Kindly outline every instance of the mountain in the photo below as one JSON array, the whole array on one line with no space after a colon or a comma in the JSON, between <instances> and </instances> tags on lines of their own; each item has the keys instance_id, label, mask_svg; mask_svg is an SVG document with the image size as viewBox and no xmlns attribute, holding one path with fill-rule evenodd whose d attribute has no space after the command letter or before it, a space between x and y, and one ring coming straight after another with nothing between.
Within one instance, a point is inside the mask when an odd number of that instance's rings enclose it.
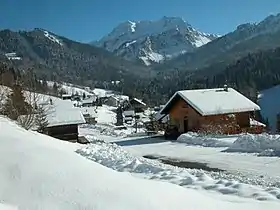
<instances>
[{"instance_id":1,"label":"mountain","mask_svg":"<svg viewBox=\"0 0 280 210\"><path fill-rule=\"evenodd\" d=\"M58 80L56 79L83 84L92 84L99 81L121 80L126 75L133 75L142 76L150 72L145 68L120 58L105 50L88 44L84 44L70 40L64 37L55 34L43 29L35 29L31 31L22 31L16 32L8 30L4 30L0 31L0 59L5 59L20 69L26 70L30 68L34 69L38 74L52 80Z\"/></svg>"},{"instance_id":2,"label":"mountain","mask_svg":"<svg viewBox=\"0 0 280 210\"><path fill-rule=\"evenodd\" d=\"M122 57L128 60L139 60L148 66L152 63L158 63L178 56L187 52L191 52L195 49L217 38L217 35L207 34L198 31L182 19L177 17L163 17L162 19L154 21L127 21L120 24L115 28L109 34L98 41L90 43L96 46L101 47Z\"/></svg>"},{"instance_id":3,"label":"mountain","mask_svg":"<svg viewBox=\"0 0 280 210\"><path fill-rule=\"evenodd\" d=\"M128 81L123 89L126 92L138 93L147 103L159 105L160 104L164 104L176 91L186 89L199 89L223 87L225 84L238 90L251 99L256 101L258 92L275 86L280 84L280 47L277 48L249 54L248 55L229 64L224 67L214 64L196 71L190 72L186 72L185 70L168 72L159 72L156 77L152 78L149 80L143 80L139 78L137 81ZM275 101L278 95L275 95Z\"/></svg>"},{"instance_id":4,"label":"mountain","mask_svg":"<svg viewBox=\"0 0 280 210\"><path fill-rule=\"evenodd\" d=\"M165 63L164 66L158 66L156 70L169 70L176 69L195 70L214 64L214 63L226 66L228 64L247 55L249 53L253 53L259 51L276 48L276 47L280 46L280 14L276 15L272 15L268 17L261 22L252 24L250 23L239 25L236 30L223 36L218 38L207 44L193 51L194 52L187 53L172 60Z\"/></svg>"}]
</instances>

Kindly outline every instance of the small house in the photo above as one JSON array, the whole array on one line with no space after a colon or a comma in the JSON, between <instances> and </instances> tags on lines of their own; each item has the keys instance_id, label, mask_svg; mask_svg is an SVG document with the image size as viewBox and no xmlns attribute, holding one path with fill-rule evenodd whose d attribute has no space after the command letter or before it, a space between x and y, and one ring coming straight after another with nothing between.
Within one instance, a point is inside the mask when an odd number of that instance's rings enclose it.
<instances>
[{"instance_id":1,"label":"small house","mask_svg":"<svg viewBox=\"0 0 280 210\"><path fill-rule=\"evenodd\" d=\"M70 109L57 109L49 111L48 110L47 116L48 126L47 124L46 133L50 136L63 140L74 142L78 142L78 125L86 123L86 122L82 114L78 108L72 108Z\"/></svg>"},{"instance_id":2,"label":"small house","mask_svg":"<svg viewBox=\"0 0 280 210\"><path fill-rule=\"evenodd\" d=\"M255 123L252 126L250 122L255 122L254 117L254 112L260 110L259 106L234 89L226 87L222 88L191 90L183 90L175 93L161 110L158 115L158 119L162 119L169 114L169 123L170 127L174 128L178 134L188 132L188 131L218 133L222 133L231 134L245 132L262 132L264 127Z\"/></svg>"},{"instance_id":3,"label":"small house","mask_svg":"<svg viewBox=\"0 0 280 210\"><path fill-rule=\"evenodd\" d=\"M132 124L133 121L135 116L135 112L132 110L128 110L123 112L124 118L124 122L130 124Z\"/></svg>"},{"instance_id":4,"label":"small house","mask_svg":"<svg viewBox=\"0 0 280 210\"><path fill-rule=\"evenodd\" d=\"M145 112L143 111L145 110L147 105L139 99L135 98L134 98L130 100L129 101L125 106L125 110L133 110L137 113L141 112Z\"/></svg>"},{"instance_id":5,"label":"small house","mask_svg":"<svg viewBox=\"0 0 280 210\"><path fill-rule=\"evenodd\" d=\"M97 97L95 96L91 96L91 97L84 99L81 101L82 107L90 107L95 106L97 101Z\"/></svg>"},{"instance_id":6,"label":"small house","mask_svg":"<svg viewBox=\"0 0 280 210\"><path fill-rule=\"evenodd\" d=\"M68 94L62 94L62 99L65 100L71 100L72 99L72 95Z\"/></svg>"},{"instance_id":7,"label":"small house","mask_svg":"<svg viewBox=\"0 0 280 210\"><path fill-rule=\"evenodd\" d=\"M105 104L109 106L118 107L120 103L120 101L116 96L112 95L110 96L109 96L107 100L106 99Z\"/></svg>"},{"instance_id":8,"label":"small house","mask_svg":"<svg viewBox=\"0 0 280 210\"><path fill-rule=\"evenodd\" d=\"M86 123L80 108L74 108L72 101L58 99L58 98L53 97L46 101L39 101L39 105L43 108L47 126L44 129L44 133L55 138L72 142L78 142L78 125ZM38 128L36 124L36 119L39 114L33 114L33 116L25 115L19 116L18 120L20 123L24 123L28 122L32 130L37 130Z\"/></svg>"}]
</instances>

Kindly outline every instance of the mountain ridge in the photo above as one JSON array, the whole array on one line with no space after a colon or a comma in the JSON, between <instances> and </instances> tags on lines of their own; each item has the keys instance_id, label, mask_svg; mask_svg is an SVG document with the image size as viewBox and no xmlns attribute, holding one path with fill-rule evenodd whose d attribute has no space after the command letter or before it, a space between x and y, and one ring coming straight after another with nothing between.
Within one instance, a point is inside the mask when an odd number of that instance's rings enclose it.
<instances>
[{"instance_id":1,"label":"mountain ridge","mask_svg":"<svg viewBox=\"0 0 280 210\"><path fill-rule=\"evenodd\" d=\"M91 84L97 82L115 80L119 80L126 75L143 76L141 75L150 74L146 67L144 68L138 65L120 58L105 50L91 45L77 42L55 34L43 29L36 28L36 29L28 31L18 31L4 30L0 31L0 49L1 59L6 59L16 67L23 70L31 68L35 70L40 75L54 81L58 79L71 82L72 81ZM12 59L16 57L21 59Z\"/></svg>"},{"instance_id":2,"label":"mountain ridge","mask_svg":"<svg viewBox=\"0 0 280 210\"><path fill-rule=\"evenodd\" d=\"M219 37L218 35L208 34L200 32L194 28L188 23L181 18L177 17L166 17L166 16L158 20L150 21L152 20L136 21L126 21L119 24L107 35L106 35L98 41L91 42L91 44L105 49L128 60L142 60L143 64L149 65L152 63L158 63L175 57L181 54L192 51L196 48L201 46Z\"/></svg>"}]
</instances>

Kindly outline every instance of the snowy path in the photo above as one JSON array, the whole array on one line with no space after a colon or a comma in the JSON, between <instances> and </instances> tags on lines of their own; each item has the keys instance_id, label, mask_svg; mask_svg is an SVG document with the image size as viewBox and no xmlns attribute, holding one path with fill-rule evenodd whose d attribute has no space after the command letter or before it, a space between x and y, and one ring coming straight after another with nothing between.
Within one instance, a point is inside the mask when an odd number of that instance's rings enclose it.
<instances>
[{"instance_id":1,"label":"snowy path","mask_svg":"<svg viewBox=\"0 0 280 210\"><path fill-rule=\"evenodd\" d=\"M111 140L115 143L122 146L126 150L137 156L145 156L149 155L194 162L205 163L210 167L218 168L239 176L248 177L248 181L263 185L269 186L271 185L280 187L280 157L259 157L253 154L241 153L231 153L221 152L227 148L218 148L195 146L189 146L183 143L172 142L159 140L153 140L148 144L142 144L143 140L138 140L128 139L126 140ZM149 142L148 139L145 141Z\"/></svg>"}]
</instances>

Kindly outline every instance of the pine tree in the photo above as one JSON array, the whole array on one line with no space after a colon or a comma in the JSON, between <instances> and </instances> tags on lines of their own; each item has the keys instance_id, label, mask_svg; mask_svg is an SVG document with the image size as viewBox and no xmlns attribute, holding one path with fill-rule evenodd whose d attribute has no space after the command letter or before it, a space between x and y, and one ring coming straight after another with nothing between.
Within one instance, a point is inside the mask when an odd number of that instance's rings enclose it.
<instances>
[{"instance_id":1,"label":"pine tree","mask_svg":"<svg viewBox=\"0 0 280 210\"><path fill-rule=\"evenodd\" d=\"M37 131L41 133L45 133L45 130L48 125L48 122L46 113L43 107L39 105L38 110L35 120L35 123L37 127Z\"/></svg>"},{"instance_id":2,"label":"pine tree","mask_svg":"<svg viewBox=\"0 0 280 210\"><path fill-rule=\"evenodd\" d=\"M22 115L26 115L30 113L32 109L31 105L28 104L25 100L25 98L23 94L23 90L21 86L21 85L16 84L12 86L12 91L5 103L4 106L3 111L4 115L8 116L9 118L13 120L17 120L18 116Z\"/></svg>"},{"instance_id":3,"label":"pine tree","mask_svg":"<svg viewBox=\"0 0 280 210\"><path fill-rule=\"evenodd\" d=\"M123 125L123 114L122 107L120 106L118 107L116 113L117 111L116 119L117 117L117 121L116 125L119 126Z\"/></svg>"},{"instance_id":4,"label":"pine tree","mask_svg":"<svg viewBox=\"0 0 280 210\"><path fill-rule=\"evenodd\" d=\"M53 93L56 95L58 95L58 86L56 82L54 82L53 87Z\"/></svg>"}]
</instances>

